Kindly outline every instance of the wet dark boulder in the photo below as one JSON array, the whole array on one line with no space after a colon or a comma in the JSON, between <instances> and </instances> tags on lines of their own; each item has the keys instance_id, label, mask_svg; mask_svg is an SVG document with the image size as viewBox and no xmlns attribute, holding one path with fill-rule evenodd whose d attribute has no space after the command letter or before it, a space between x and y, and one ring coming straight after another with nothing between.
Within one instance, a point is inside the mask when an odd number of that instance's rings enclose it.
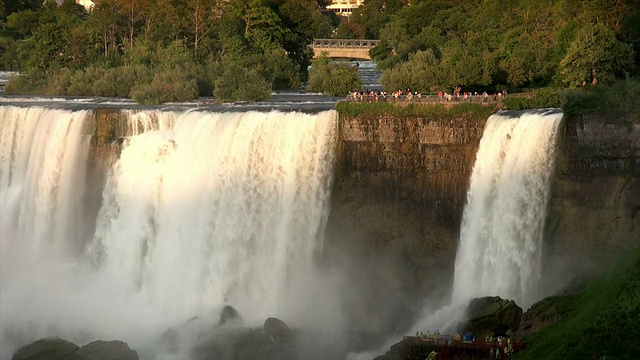
<instances>
[{"instance_id":1,"label":"wet dark boulder","mask_svg":"<svg viewBox=\"0 0 640 360\"><path fill-rule=\"evenodd\" d=\"M480 338L487 335L498 336L513 336L518 329L523 315L523 310L512 300L503 299L496 296L494 297L485 297L472 299L467 309L467 321L463 329L463 333L470 332Z\"/></svg>"},{"instance_id":2,"label":"wet dark boulder","mask_svg":"<svg viewBox=\"0 0 640 360\"><path fill-rule=\"evenodd\" d=\"M234 360L238 359L249 360L294 360L298 359L295 347L290 344L282 342L262 329L258 328L251 329L247 328L237 328L229 329L221 328L211 332L200 338L191 355L193 360L207 360L211 359L222 360Z\"/></svg>"},{"instance_id":3,"label":"wet dark boulder","mask_svg":"<svg viewBox=\"0 0 640 360\"><path fill-rule=\"evenodd\" d=\"M72 343L62 339L56 338L51 338L47 339L42 339L25 346L15 351L12 357L12 360L62 360L67 358L71 354L77 351L79 347Z\"/></svg>"},{"instance_id":4,"label":"wet dark boulder","mask_svg":"<svg viewBox=\"0 0 640 360\"><path fill-rule=\"evenodd\" d=\"M137 352L129 348L127 344L121 341L94 341L82 347L64 360L138 360L139 358Z\"/></svg>"},{"instance_id":5,"label":"wet dark boulder","mask_svg":"<svg viewBox=\"0 0 640 360\"><path fill-rule=\"evenodd\" d=\"M283 321L279 319L270 317L265 320L264 325L264 331L270 335L276 338L286 338L290 336L291 332L290 328Z\"/></svg>"},{"instance_id":6,"label":"wet dark boulder","mask_svg":"<svg viewBox=\"0 0 640 360\"><path fill-rule=\"evenodd\" d=\"M225 306L224 306L220 313L220 319L218 323L219 327L229 322L237 322L242 320L242 318L239 313L233 306L227 305Z\"/></svg>"},{"instance_id":7,"label":"wet dark boulder","mask_svg":"<svg viewBox=\"0 0 640 360\"><path fill-rule=\"evenodd\" d=\"M161 336L161 342L168 353L176 354L182 350L191 346L195 339L205 339L210 337L217 333L226 333L219 330L222 328L236 328L244 325L243 319L238 311L232 306L226 304L219 313L215 312L201 316L195 316L179 326L168 328Z\"/></svg>"}]
</instances>

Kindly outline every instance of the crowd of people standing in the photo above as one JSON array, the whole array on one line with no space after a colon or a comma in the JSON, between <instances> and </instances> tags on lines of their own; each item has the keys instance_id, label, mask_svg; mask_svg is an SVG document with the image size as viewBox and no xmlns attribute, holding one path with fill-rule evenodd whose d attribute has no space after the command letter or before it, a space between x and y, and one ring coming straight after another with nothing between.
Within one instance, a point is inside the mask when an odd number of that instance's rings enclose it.
<instances>
[{"instance_id":1,"label":"crowd of people standing","mask_svg":"<svg viewBox=\"0 0 640 360\"><path fill-rule=\"evenodd\" d=\"M357 102L438 102L442 103L461 102L477 102L481 103L500 102L507 94L506 89L491 95L485 91L481 93L476 92L462 92L457 88L452 93L439 91L437 94L426 94L408 89L406 90L397 90L390 94L383 90L359 91L353 91L348 95L347 100Z\"/></svg>"}]
</instances>

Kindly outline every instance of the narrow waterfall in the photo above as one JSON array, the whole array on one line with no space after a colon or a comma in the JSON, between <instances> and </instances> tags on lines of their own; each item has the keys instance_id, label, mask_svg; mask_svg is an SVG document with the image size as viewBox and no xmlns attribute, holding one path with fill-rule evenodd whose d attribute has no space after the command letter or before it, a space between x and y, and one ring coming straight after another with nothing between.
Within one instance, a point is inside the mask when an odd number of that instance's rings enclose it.
<instances>
[{"instance_id":1,"label":"narrow waterfall","mask_svg":"<svg viewBox=\"0 0 640 360\"><path fill-rule=\"evenodd\" d=\"M525 309L541 298L539 287L541 278L543 234L550 195L550 184L556 156L556 144L563 113L555 108L520 112L506 111L492 115L487 121L472 173L462 223L455 265L453 290L450 305L437 309L425 307L419 321L414 326L413 330L438 329L443 332L454 331L465 315L465 310L472 298L487 296L497 296L512 300Z\"/></svg>"},{"instance_id":2,"label":"narrow waterfall","mask_svg":"<svg viewBox=\"0 0 640 360\"><path fill-rule=\"evenodd\" d=\"M514 300L521 306L527 307L539 299L538 286L540 281L543 232L550 193L550 181L554 166L557 134L563 115L559 110L542 110L517 113L506 112L493 115L488 119L472 173L461 229L460 240L456 259L453 294L453 302L466 301L474 297L491 295Z\"/></svg>"},{"instance_id":3,"label":"narrow waterfall","mask_svg":"<svg viewBox=\"0 0 640 360\"><path fill-rule=\"evenodd\" d=\"M336 124L336 111L307 114L296 112L243 112L215 113L192 111L183 113L154 111L126 112L130 136L126 138L120 155L104 178L101 208L94 214L83 207L87 182L86 170L91 136L86 129L92 112L0 106L0 225L1 235L0 310L0 359L25 343L47 336L59 336L82 343L92 339L119 339L135 343L160 334L169 326L217 310L228 303L238 309L246 321L262 321L269 316L280 316L295 323L308 308L308 303L320 290L314 270L315 256L322 251L322 234L328 213Z\"/></svg>"}]
</instances>

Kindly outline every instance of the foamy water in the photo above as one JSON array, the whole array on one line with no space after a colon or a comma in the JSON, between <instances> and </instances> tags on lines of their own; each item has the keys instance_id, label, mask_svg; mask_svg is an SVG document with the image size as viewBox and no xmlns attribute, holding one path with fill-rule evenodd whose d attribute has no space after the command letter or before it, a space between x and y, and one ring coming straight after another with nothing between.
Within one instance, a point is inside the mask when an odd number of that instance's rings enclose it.
<instances>
[{"instance_id":1,"label":"foamy water","mask_svg":"<svg viewBox=\"0 0 640 360\"><path fill-rule=\"evenodd\" d=\"M248 323L260 324L266 317L277 316L293 325L310 323L339 329L341 313L336 300L328 297L318 302L334 285L315 268L315 259L321 252L333 171L333 152L336 135L336 113L332 111L309 114L294 112L247 112L235 113L140 111L125 111L129 128L121 154L108 172L105 185L86 183L90 135L86 134L86 122L91 120L90 112L30 107L0 106L0 224L1 236L0 309L0 358L8 358L16 348L43 337L59 336L81 345L93 339L123 339L148 358L160 356L154 349L162 332L195 316L216 316L223 305L232 304ZM102 191L102 203L98 212L87 208L86 194L97 185ZM317 304L311 312L306 304L313 301Z\"/></svg>"}]
</instances>

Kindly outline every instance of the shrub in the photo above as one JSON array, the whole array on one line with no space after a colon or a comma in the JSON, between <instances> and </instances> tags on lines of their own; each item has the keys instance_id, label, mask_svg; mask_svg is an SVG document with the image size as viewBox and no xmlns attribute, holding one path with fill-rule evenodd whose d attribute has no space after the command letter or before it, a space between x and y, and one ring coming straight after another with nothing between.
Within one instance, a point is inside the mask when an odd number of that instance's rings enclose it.
<instances>
[{"instance_id":1,"label":"shrub","mask_svg":"<svg viewBox=\"0 0 640 360\"><path fill-rule=\"evenodd\" d=\"M640 116L640 80L628 78L627 79L618 81L611 85L599 85L586 89L564 91L561 95L561 105L564 112L569 115L599 114L604 115L615 122L625 123L629 123L633 122L633 118Z\"/></svg>"},{"instance_id":2,"label":"shrub","mask_svg":"<svg viewBox=\"0 0 640 360\"><path fill-rule=\"evenodd\" d=\"M11 94L30 94L32 95L45 93L44 88L45 90L47 82L46 77L43 73L39 72L31 72L33 73L21 74L18 76L12 77L5 86L4 93Z\"/></svg>"},{"instance_id":3,"label":"shrub","mask_svg":"<svg viewBox=\"0 0 640 360\"><path fill-rule=\"evenodd\" d=\"M181 69L177 69L161 71L156 73L150 83L139 83L132 87L130 95L137 102L148 105L152 105L175 101L184 101L197 98L198 94L198 88L195 79L190 77Z\"/></svg>"},{"instance_id":4,"label":"shrub","mask_svg":"<svg viewBox=\"0 0 640 360\"><path fill-rule=\"evenodd\" d=\"M506 107L507 109L514 110L521 110L533 108L533 103L532 99L522 97L518 96L508 96L503 99L502 102Z\"/></svg>"},{"instance_id":5,"label":"shrub","mask_svg":"<svg viewBox=\"0 0 640 360\"><path fill-rule=\"evenodd\" d=\"M534 94L531 98L527 98L516 96L507 96L502 101L507 108L511 110L540 109L538 108L556 108L561 106L560 95L560 89L554 88L541 88L536 90Z\"/></svg>"},{"instance_id":6,"label":"shrub","mask_svg":"<svg viewBox=\"0 0 640 360\"><path fill-rule=\"evenodd\" d=\"M66 68L61 68L55 73L49 77L48 83L48 87L46 93L49 95L68 95L67 91L71 84L73 73L70 69Z\"/></svg>"},{"instance_id":7,"label":"shrub","mask_svg":"<svg viewBox=\"0 0 640 360\"><path fill-rule=\"evenodd\" d=\"M531 102L534 108L556 108L561 106L560 95L560 89L556 88L552 88L540 88L535 92Z\"/></svg>"},{"instance_id":8,"label":"shrub","mask_svg":"<svg viewBox=\"0 0 640 360\"><path fill-rule=\"evenodd\" d=\"M257 71L248 69L235 62L228 61L223 64L224 70L221 76L215 80L214 91L216 102L253 101L263 100L269 98L271 93L271 84L257 73Z\"/></svg>"},{"instance_id":9,"label":"shrub","mask_svg":"<svg viewBox=\"0 0 640 360\"><path fill-rule=\"evenodd\" d=\"M151 74L148 68L141 66L132 66L126 67L122 66L113 68L105 69L101 77L94 81L91 92L96 96L119 97L128 97L133 87L137 83L149 83L151 80Z\"/></svg>"},{"instance_id":10,"label":"shrub","mask_svg":"<svg viewBox=\"0 0 640 360\"><path fill-rule=\"evenodd\" d=\"M67 95L86 96L90 96L95 95L93 92L93 84L101 78L103 77L106 70L104 68L92 66L90 66L85 69L76 71L72 77L69 87L67 90Z\"/></svg>"}]
</instances>

